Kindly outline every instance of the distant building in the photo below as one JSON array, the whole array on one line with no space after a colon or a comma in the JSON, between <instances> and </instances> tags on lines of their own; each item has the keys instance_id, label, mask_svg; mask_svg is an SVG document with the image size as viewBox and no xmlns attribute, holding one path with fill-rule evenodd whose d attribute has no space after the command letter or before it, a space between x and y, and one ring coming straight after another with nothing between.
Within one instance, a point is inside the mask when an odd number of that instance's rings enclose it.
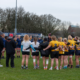
<instances>
[{"instance_id":1,"label":"distant building","mask_svg":"<svg viewBox=\"0 0 80 80\"><path fill-rule=\"evenodd\" d=\"M78 26L70 25L68 29L68 33L71 35L75 36L78 31L80 31L80 27Z\"/></svg>"}]
</instances>

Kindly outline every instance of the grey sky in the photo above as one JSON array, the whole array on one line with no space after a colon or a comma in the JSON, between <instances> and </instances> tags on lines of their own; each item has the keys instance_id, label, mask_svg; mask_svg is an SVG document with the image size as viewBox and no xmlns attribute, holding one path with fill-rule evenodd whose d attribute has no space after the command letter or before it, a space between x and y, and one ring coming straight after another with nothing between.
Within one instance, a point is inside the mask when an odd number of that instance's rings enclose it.
<instances>
[{"instance_id":1,"label":"grey sky","mask_svg":"<svg viewBox=\"0 0 80 80\"><path fill-rule=\"evenodd\" d=\"M25 10L27 13L27 11L35 13L38 15L45 14L51 14L55 17L63 21L69 21L73 24L80 24L80 0L17 0L18 2L18 7L22 6ZM0 0L0 7L4 9L6 8L10 8L9 7L11 8L16 6L15 5L16 0Z\"/></svg>"}]
</instances>

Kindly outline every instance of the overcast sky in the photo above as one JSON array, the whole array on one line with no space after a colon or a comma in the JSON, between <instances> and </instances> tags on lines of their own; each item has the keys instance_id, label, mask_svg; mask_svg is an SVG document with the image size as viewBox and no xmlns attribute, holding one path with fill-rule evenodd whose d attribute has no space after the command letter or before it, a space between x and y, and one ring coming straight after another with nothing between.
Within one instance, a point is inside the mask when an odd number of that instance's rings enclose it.
<instances>
[{"instance_id":1,"label":"overcast sky","mask_svg":"<svg viewBox=\"0 0 80 80\"><path fill-rule=\"evenodd\" d=\"M38 15L47 14L51 14L55 17L63 21L69 21L73 24L80 24L80 0L17 0L18 4L17 2L18 7L22 6L25 10L27 12L32 12L37 14ZM15 4L16 0L0 0L0 8L6 9L7 8L11 8L15 7Z\"/></svg>"}]
</instances>

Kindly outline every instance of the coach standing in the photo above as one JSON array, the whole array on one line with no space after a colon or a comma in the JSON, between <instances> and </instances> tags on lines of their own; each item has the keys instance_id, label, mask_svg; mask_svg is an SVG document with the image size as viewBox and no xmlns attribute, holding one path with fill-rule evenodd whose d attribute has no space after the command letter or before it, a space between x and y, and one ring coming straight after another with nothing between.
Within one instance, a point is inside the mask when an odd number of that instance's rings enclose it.
<instances>
[{"instance_id":1,"label":"coach standing","mask_svg":"<svg viewBox=\"0 0 80 80\"><path fill-rule=\"evenodd\" d=\"M9 36L5 43L6 53L6 67L9 67L9 60L11 57L11 67L14 68L14 57L16 45L14 40L13 39L13 34L9 34Z\"/></svg>"},{"instance_id":2,"label":"coach standing","mask_svg":"<svg viewBox=\"0 0 80 80\"><path fill-rule=\"evenodd\" d=\"M0 30L0 67L3 67L3 65L1 65L1 54L4 47L2 36L3 34Z\"/></svg>"},{"instance_id":3,"label":"coach standing","mask_svg":"<svg viewBox=\"0 0 80 80\"><path fill-rule=\"evenodd\" d=\"M48 36L48 42L52 41L51 40L51 33L49 33Z\"/></svg>"}]
</instances>

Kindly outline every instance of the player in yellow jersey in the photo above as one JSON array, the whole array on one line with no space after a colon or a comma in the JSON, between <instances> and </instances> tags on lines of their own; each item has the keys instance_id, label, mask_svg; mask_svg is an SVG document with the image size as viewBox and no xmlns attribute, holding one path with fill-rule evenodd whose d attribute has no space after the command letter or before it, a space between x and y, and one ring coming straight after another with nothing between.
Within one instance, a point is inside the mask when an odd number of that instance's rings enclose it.
<instances>
[{"instance_id":1,"label":"player in yellow jersey","mask_svg":"<svg viewBox=\"0 0 80 80\"><path fill-rule=\"evenodd\" d=\"M59 44L59 52L60 64L60 68L58 69L62 69L63 61L64 50L65 44L66 43L62 42L62 38L60 38L62 37L58 38Z\"/></svg>"},{"instance_id":2,"label":"player in yellow jersey","mask_svg":"<svg viewBox=\"0 0 80 80\"><path fill-rule=\"evenodd\" d=\"M75 48L75 41L71 38L73 37L69 35L68 38L68 42L70 43L69 48L69 63L68 67L73 68L73 62L72 58L74 54Z\"/></svg>"},{"instance_id":3,"label":"player in yellow jersey","mask_svg":"<svg viewBox=\"0 0 80 80\"><path fill-rule=\"evenodd\" d=\"M59 43L60 42L56 41L56 36L53 35L52 37L52 41L50 41L49 45L44 49L42 50L46 50L50 48L51 47L56 47L54 46L58 47L56 49L52 49L51 52L51 66L49 70L52 70L53 68L54 60L55 58L56 64L56 70L58 70L58 63L59 51L59 47L58 49L59 45Z\"/></svg>"},{"instance_id":4,"label":"player in yellow jersey","mask_svg":"<svg viewBox=\"0 0 80 80\"><path fill-rule=\"evenodd\" d=\"M69 52L69 46L68 48L69 43L67 42L67 38L64 38L63 40L65 44L65 48L64 61L64 65L63 69L66 69L68 64L68 60Z\"/></svg>"},{"instance_id":5,"label":"player in yellow jersey","mask_svg":"<svg viewBox=\"0 0 80 80\"><path fill-rule=\"evenodd\" d=\"M76 49L75 53L76 63L76 68L79 68L79 63L80 51L80 38L79 38L77 43L76 44Z\"/></svg>"}]
</instances>

